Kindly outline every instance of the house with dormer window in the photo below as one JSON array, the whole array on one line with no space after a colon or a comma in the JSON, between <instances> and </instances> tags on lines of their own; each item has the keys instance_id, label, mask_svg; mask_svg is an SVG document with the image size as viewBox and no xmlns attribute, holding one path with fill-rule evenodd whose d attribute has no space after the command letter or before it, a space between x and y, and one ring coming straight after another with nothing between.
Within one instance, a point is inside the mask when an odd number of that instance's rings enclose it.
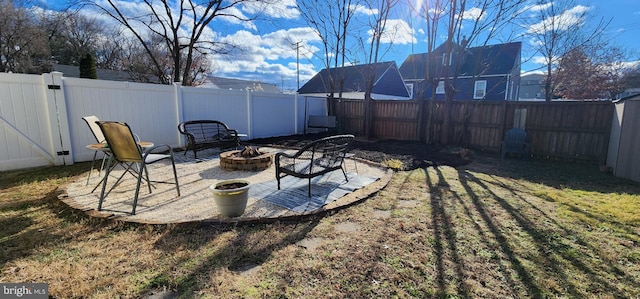
<instances>
[{"instance_id":1,"label":"house with dormer window","mask_svg":"<svg viewBox=\"0 0 640 299\"><path fill-rule=\"evenodd\" d=\"M447 55L446 44L442 44L431 53L412 54L403 62L399 69L406 86L410 91L412 98L425 100L432 99L441 100L445 99L446 85L445 75L449 77L449 86L454 92L453 100L517 100L520 83L520 74L521 42L508 43L476 47L466 47L462 45L452 44L452 51Z\"/></svg>"}]
</instances>

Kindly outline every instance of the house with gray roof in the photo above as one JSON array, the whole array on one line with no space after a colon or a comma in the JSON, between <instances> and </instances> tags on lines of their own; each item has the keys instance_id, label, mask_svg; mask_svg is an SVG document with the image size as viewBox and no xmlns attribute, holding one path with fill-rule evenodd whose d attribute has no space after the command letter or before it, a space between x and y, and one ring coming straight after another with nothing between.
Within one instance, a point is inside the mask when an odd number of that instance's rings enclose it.
<instances>
[{"instance_id":1,"label":"house with gray roof","mask_svg":"<svg viewBox=\"0 0 640 299\"><path fill-rule=\"evenodd\" d=\"M322 70L312 78L298 90L299 94L305 96L326 98L333 92L334 96L338 97L340 90L339 81L341 77L343 81L342 98L349 99L364 99L367 79L367 74L374 74L374 79L371 97L375 100L407 100L411 98L402 79L395 62L382 62L378 63L348 66L339 68L326 68Z\"/></svg>"},{"instance_id":2,"label":"house with gray roof","mask_svg":"<svg viewBox=\"0 0 640 299\"><path fill-rule=\"evenodd\" d=\"M449 75L449 80L454 80L452 84L455 88L454 100L517 100L520 83L520 72L521 42L509 43L467 48L456 44L452 44L453 50L449 56L446 50L446 44L442 44L430 53L411 54L402 64L399 70L407 86L413 89L414 98L419 97L424 100L433 98L437 100L445 99L445 74ZM431 94L435 86L435 94ZM428 81L424 78L434 78ZM448 64L448 72L445 68Z\"/></svg>"}]
</instances>

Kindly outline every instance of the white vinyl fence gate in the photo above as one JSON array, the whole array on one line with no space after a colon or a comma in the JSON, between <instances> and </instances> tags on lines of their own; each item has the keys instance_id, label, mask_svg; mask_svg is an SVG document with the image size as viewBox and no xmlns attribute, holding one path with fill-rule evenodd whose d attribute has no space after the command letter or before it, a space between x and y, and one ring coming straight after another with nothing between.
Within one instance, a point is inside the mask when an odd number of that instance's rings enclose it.
<instances>
[{"instance_id":1,"label":"white vinyl fence gate","mask_svg":"<svg viewBox=\"0 0 640 299\"><path fill-rule=\"evenodd\" d=\"M17 74L2 74L2 80L0 80L0 140L2 144L0 152L0 170L16 169L46 165L59 165L74 164L69 154L71 147L65 102L61 87L61 76L46 74L40 76Z\"/></svg>"}]
</instances>

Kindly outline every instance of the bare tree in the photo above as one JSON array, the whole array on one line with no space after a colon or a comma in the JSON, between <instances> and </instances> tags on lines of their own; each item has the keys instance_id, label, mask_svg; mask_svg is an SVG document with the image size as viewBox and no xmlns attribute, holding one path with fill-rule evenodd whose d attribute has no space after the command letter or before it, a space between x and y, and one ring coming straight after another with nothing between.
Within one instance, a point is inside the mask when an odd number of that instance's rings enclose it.
<instances>
[{"instance_id":1,"label":"bare tree","mask_svg":"<svg viewBox=\"0 0 640 299\"><path fill-rule=\"evenodd\" d=\"M46 35L37 25L34 20L34 13L21 4L15 4L10 0L0 0L0 38L0 72L33 73L39 73L46 72L51 70L51 62L49 58L49 50Z\"/></svg>"},{"instance_id":2,"label":"bare tree","mask_svg":"<svg viewBox=\"0 0 640 299\"><path fill-rule=\"evenodd\" d=\"M129 11L124 4L115 0L108 0L104 2L93 1L93 4L130 31L145 51L151 65L155 68L155 72L163 82L166 82L165 76L168 70L172 82L180 82L184 85L191 85L198 79L193 77L193 69L204 69L203 65L197 66L193 64L203 60L196 58L201 55L224 52L223 44L210 39L204 41L203 36L211 29L210 24L215 19L223 17L232 18L243 21L248 21L252 19L235 12L243 3L256 2L265 3L265 0L240 0L226 1L222 0L208 1L184 0L143 0L146 9L142 11ZM166 51L166 56L156 57L158 49L154 43L159 40L163 48L161 52ZM166 69L163 60L166 57L170 58L171 64L170 69Z\"/></svg>"},{"instance_id":3,"label":"bare tree","mask_svg":"<svg viewBox=\"0 0 640 299\"><path fill-rule=\"evenodd\" d=\"M125 37L120 30L116 29L110 32L105 32L104 36L100 37L97 43L97 48L95 54L96 60L96 64L99 68L113 70L127 70L127 65L124 61L125 53L125 45L128 43ZM146 55L146 53L141 53L142 55ZM109 38L105 37L109 35Z\"/></svg>"},{"instance_id":4,"label":"bare tree","mask_svg":"<svg viewBox=\"0 0 640 299\"><path fill-rule=\"evenodd\" d=\"M344 79L341 71L345 64L348 52L347 45L347 40L350 35L349 33L355 13L355 9L358 4L358 0L329 0L325 1L305 0L301 0L297 2L301 15L307 24L315 30L323 45L322 58L327 69L334 68L337 70L337 74L329 74L328 81L324 84L330 92L328 104L335 98L335 91L338 90L338 99L342 95ZM334 113L332 105L328 106L330 115Z\"/></svg>"},{"instance_id":5,"label":"bare tree","mask_svg":"<svg viewBox=\"0 0 640 299\"><path fill-rule=\"evenodd\" d=\"M577 5L575 1L571 0L561 1L539 0L535 6L528 7L528 11L533 11L537 17L529 18L530 22L526 23L528 36L532 37L538 47L538 51L543 57L546 70L545 88L546 100L551 101L555 86L553 84L553 70L559 59L572 50L579 47L593 43L600 36L607 26L610 21L606 21L602 19L592 28L587 28L585 24L588 17L589 8L581 5Z\"/></svg>"},{"instance_id":6,"label":"bare tree","mask_svg":"<svg viewBox=\"0 0 640 299\"><path fill-rule=\"evenodd\" d=\"M368 10L372 12L370 17L368 26L369 30L369 41L368 46L364 46L365 43L361 41L365 50L366 48L367 65L364 76L365 80L364 95L364 128L365 137L369 138L372 134L373 125L372 98L372 93L375 82L377 72L376 68L381 56L381 44L385 34L389 34L387 25L392 9L398 4L399 0L369 0L365 2ZM392 45L388 44L389 48Z\"/></svg>"},{"instance_id":7,"label":"bare tree","mask_svg":"<svg viewBox=\"0 0 640 299\"><path fill-rule=\"evenodd\" d=\"M80 60L88 54L95 55L99 46L100 37L104 35L104 25L95 19L86 16L76 11L67 10L60 12L54 12L48 11L41 15L40 22L41 26L47 33L52 57L59 63L63 64L78 65Z\"/></svg>"},{"instance_id":8,"label":"bare tree","mask_svg":"<svg viewBox=\"0 0 640 299\"><path fill-rule=\"evenodd\" d=\"M419 121L418 128L418 136L425 136L425 140L432 141L430 128L432 127L435 103L434 94L438 83L436 73L441 73L434 68L434 72L428 71L432 69L432 59L426 59L425 64L425 76L423 79L426 84L418 84L421 82L414 82L414 98L419 99L420 101L418 116ZM439 25L444 16L444 1L424 1L423 6L413 7L410 9L417 12L419 17L423 17L426 29L425 32L427 34L426 43L426 56L430 58L435 48L440 27ZM431 90L431 98L429 101L428 109L425 109L424 99L426 91L425 86L430 86ZM423 131L423 127L422 120L425 114L427 114L427 126L426 135ZM415 63L414 67L418 67ZM437 64L437 66L442 64Z\"/></svg>"},{"instance_id":9,"label":"bare tree","mask_svg":"<svg viewBox=\"0 0 640 299\"><path fill-rule=\"evenodd\" d=\"M436 41L443 30L446 37L442 46L444 50L440 66L427 58L425 83L422 87L429 86L432 90L431 95L433 96L439 79L443 79L445 91L443 129L440 142L448 145L452 129L450 118L451 103L457 91L457 82L464 55L457 55L464 52L467 47L486 45L489 41L497 39L507 41L515 38L511 30L505 30L517 20L518 13L527 0L480 0L476 1L458 0L434 0L423 2L423 6L415 8L425 20L427 36L427 56L430 57L435 48ZM417 90L418 93L424 94L425 90ZM429 126L433 122L429 121Z\"/></svg>"}]
</instances>

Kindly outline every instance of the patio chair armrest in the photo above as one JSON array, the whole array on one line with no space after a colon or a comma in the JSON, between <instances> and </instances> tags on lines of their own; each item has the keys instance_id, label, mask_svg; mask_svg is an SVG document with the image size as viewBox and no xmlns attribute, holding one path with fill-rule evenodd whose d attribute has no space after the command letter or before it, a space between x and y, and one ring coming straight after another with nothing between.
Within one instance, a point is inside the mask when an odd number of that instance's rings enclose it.
<instances>
[{"instance_id":1,"label":"patio chair armrest","mask_svg":"<svg viewBox=\"0 0 640 299\"><path fill-rule=\"evenodd\" d=\"M235 129L228 129L227 131L229 135L233 136L235 140L239 139L239 134L237 130Z\"/></svg>"},{"instance_id":2,"label":"patio chair armrest","mask_svg":"<svg viewBox=\"0 0 640 299\"><path fill-rule=\"evenodd\" d=\"M295 158L298 154L298 152L297 152L293 154L288 154L284 152L279 152L278 154L277 152L275 156L277 160L280 157L291 158L289 159Z\"/></svg>"},{"instance_id":3,"label":"patio chair armrest","mask_svg":"<svg viewBox=\"0 0 640 299\"><path fill-rule=\"evenodd\" d=\"M165 153L168 152L169 154L173 154L173 148L166 144L159 144L161 145L156 145L152 147L146 148L144 151L144 157L148 156L149 154L158 153L158 149L161 149L161 152Z\"/></svg>"}]
</instances>

